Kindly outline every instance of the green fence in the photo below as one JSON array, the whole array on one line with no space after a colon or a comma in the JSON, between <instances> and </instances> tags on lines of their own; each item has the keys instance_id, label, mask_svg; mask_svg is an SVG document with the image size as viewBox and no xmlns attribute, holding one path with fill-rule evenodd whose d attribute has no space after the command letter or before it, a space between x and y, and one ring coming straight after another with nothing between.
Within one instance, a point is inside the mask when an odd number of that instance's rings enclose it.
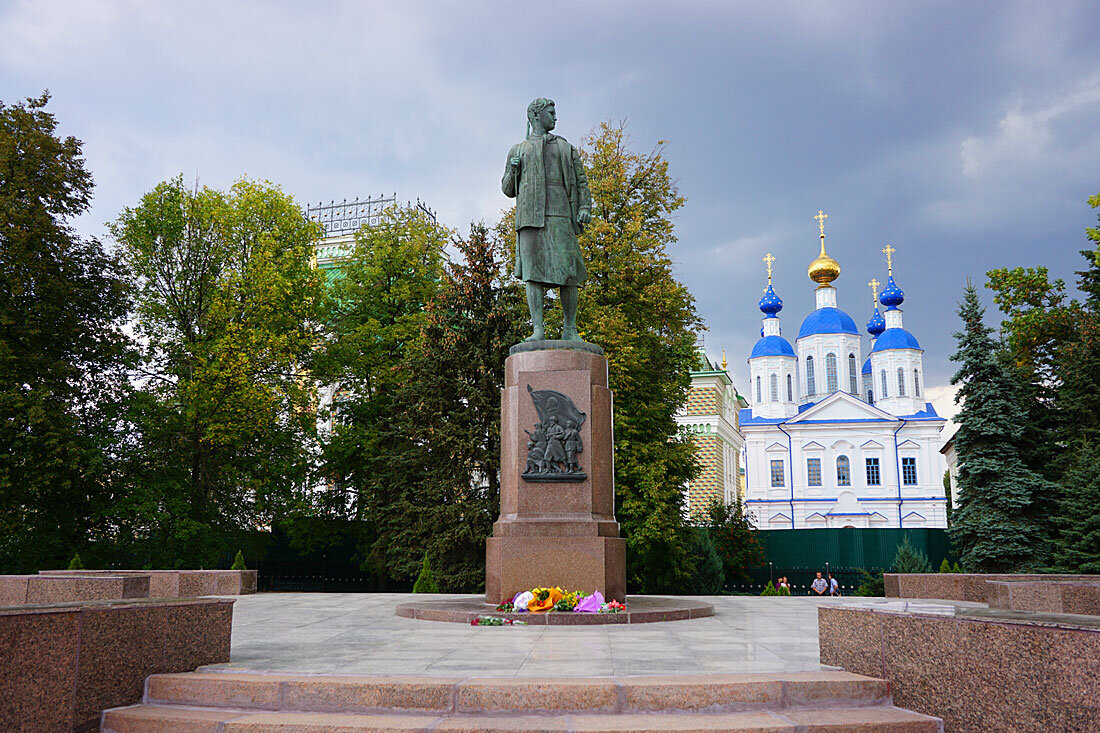
<instances>
[{"instance_id":1,"label":"green fence","mask_svg":"<svg viewBox=\"0 0 1100 733\"><path fill-rule=\"evenodd\" d=\"M927 555L935 570L945 557L954 560L946 530L921 528L906 529L892 528L823 528L818 529L769 530L756 532L756 536L763 546L767 561L778 567L824 567L825 562L834 567L889 569L899 546L907 535L913 546Z\"/></svg>"}]
</instances>

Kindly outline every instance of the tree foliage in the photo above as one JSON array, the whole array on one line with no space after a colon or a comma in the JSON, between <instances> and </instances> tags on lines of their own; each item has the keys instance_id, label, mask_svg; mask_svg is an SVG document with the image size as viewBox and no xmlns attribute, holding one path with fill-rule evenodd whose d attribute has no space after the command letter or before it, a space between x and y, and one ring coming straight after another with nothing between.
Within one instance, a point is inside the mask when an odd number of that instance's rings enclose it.
<instances>
[{"instance_id":1,"label":"tree foliage","mask_svg":"<svg viewBox=\"0 0 1100 733\"><path fill-rule=\"evenodd\" d=\"M332 391L331 429L324 444L327 490L315 495L310 510L326 516L361 519L364 534L360 543L364 565L385 589L389 578L410 578L415 572L423 544L407 542L401 522L409 519L407 513L394 510L410 487L419 486L415 447L405 427L400 391L407 381L406 361L419 342L427 316L426 307L439 289L444 267L444 250L452 233L413 206L387 208L375 225L358 230L353 249L329 274L330 296L322 315L329 337L317 363L316 377Z\"/></svg>"},{"instance_id":2,"label":"tree foliage","mask_svg":"<svg viewBox=\"0 0 1100 733\"><path fill-rule=\"evenodd\" d=\"M624 124L604 123L584 142L581 152L593 198L593 219L579 240L590 275L579 297L578 320L585 339L603 346L609 362L609 385L615 396L614 434L615 446L616 511L627 545L628 586L649 592L682 587L691 569L685 549L683 510L683 486L698 473L691 438L678 427L674 417L686 400L697 337L702 327L692 295L674 276L668 248L676 242L673 216L684 204L663 156L663 141L648 153L634 152Z\"/></svg>"},{"instance_id":3,"label":"tree foliage","mask_svg":"<svg viewBox=\"0 0 1100 733\"><path fill-rule=\"evenodd\" d=\"M1027 418L1019 383L1002 357L1000 344L992 337L992 330L983 323L984 311L973 286L968 284L958 312L963 322L963 330L955 334L959 347L951 359L961 365L951 381L959 388L955 399L964 403L954 421L959 425L955 440L959 463L957 496L958 502L949 533L966 570L980 572L1019 572L1042 567L1048 558L1050 529L1043 503L1057 488L1025 465L1021 452Z\"/></svg>"},{"instance_id":4,"label":"tree foliage","mask_svg":"<svg viewBox=\"0 0 1100 733\"><path fill-rule=\"evenodd\" d=\"M306 372L318 342L317 316L323 293L320 275L310 264L319 227L305 219L295 201L273 185L241 179L228 192L186 187L181 177L157 185L135 208L126 208L110 228L137 283L137 333L144 345L141 366L142 389L129 410L135 436L129 453L127 482L115 502L118 547L157 566L211 566L247 529L266 524L291 511L311 485L315 450L314 393Z\"/></svg>"},{"instance_id":5,"label":"tree foliage","mask_svg":"<svg viewBox=\"0 0 1100 733\"><path fill-rule=\"evenodd\" d=\"M897 548L892 564L892 571L898 573L929 573L933 571L931 563L925 553L913 546L908 535L905 535L901 544Z\"/></svg>"},{"instance_id":6,"label":"tree foliage","mask_svg":"<svg viewBox=\"0 0 1100 733\"><path fill-rule=\"evenodd\" d=\"M419 574L413 586L412 593L438 593L439 589L430 567L429 559L429 555L425 553L422 560Z\"/></svg>"},{"instance_id":7,"label":"tree foliage","mask_svg":"<svg viewBox=\"0 0 1100 733\"><path fill-rule=\"evenodd\" d=\"M706 510L706 526L722 561L725 579L729 581L736 579L746 581L751 581L750 570L763 564L767 560L762 546L756 536L752 518L744 512L743 506L738 499L730 504L716 500L710 503Z\"/></svg>"},{"instance_id":8,"label":"tree foliage","mask_svg":"<svg viewBox=\"0 0 1100 733\"><path fill-rule=\"evenodd\" d=\"M482 225L473 225L468 238L453 241L459 257L446 266L440 287L427 305L419 339L408 352L402 372L405 377L396 402L402 432L409 440L403 464L409 473L386 514L384 537L389 538L389 567L404 574L416 559L413 548L425 548L433 559L440 588L447 592L476 592L484 587L485 543L499 510L500 430L500 394L504 384L504 364L510 346L524 338L526 303L510 276L502 243Z\"/></svg>"},{"instance_id":9,"label":"tree foliage","mask_svg":"<svg viewBox=\"0 0 1100 733\"><path fill-rule=\"evenodd\" d=\"M95 519L107 499L103 487L115 470L119 406L126 393L127 340L120 329L129 309L129 292L118 261L94 239L81 239L74 232L69 221L88 209L92 194L92 177L85 167L80 139L58 136L56 119L46 108L50 96L46 94L10 106L0 102L0 572L19 573L46 567L63 567L77 547L84 548L97 530Z\"/></svg>"}]
</instances>

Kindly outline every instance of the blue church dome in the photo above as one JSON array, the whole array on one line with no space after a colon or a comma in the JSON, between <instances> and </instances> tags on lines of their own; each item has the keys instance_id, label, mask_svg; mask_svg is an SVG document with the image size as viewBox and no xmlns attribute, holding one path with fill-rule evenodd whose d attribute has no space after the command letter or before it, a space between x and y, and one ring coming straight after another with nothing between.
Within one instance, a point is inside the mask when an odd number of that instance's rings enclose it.
<instances>
[{"instance_id":1,"label":"blue church dome","mask_svg":"<svg viewBox=\"0 0 1100 733\"><path fill-rule=\"evenodd\" d=\"M759 309L769 317L774 317L783 307L782 301L775 292L770 282L764 295L758 305Z\"/></svg>"},{"instance_id":2,"label":"blue church dome","mask_svg":"<svg viewBox=\"0 0 1100 733\"><path fill-rule=\"evenodd\" d=\"M785 338L775 335L770 335L762 338L755 343L749 359L764 356L784 356L795 357L794 351L791 345Z\"/></svg>"},{"instance_id":3,"label":"blue church dome","mask_svg":"<svg viewBox=\"0 0 1100 733\"><path fill-rule=\"evenodd\" d=\"M801 324L798 338L819 334L845 333L859 335L855 322L849 315L834 307L823 307L811 312Z\"/></svg>"},{"instance_id":4,"label":"blue church dome","mask_svg":"<svg viewBox=\"0 0 1100 733\"><path fill-rule=\"evenodd\" d=\"M893 309L900 305L904 302L904 292L897 286L891 274L888 279L887 286L881 294L879 298L880 303L889 309Z\"/></svg>"},{"instance_id":5,"label":"blue church dome","mask_svg":"<svg viewBox=\"0 0 1100 733\"><path fill-rule=\"evenodd\" d=\"M867 324L867 329L868 333L875 337L879 336L882 332L886 330L886 324L884 318L876 306L870 319Z\"/></svg>"},{"instance_id":6,"label":"blue church dome","mask_svg":"<svg viewBox=\"0 0 1100 733\"><path fill-rule=\"evenodd\" d=\"M870 360L871 359L867 358L864 363L861 372L864 376L872 373L872 369Z\"/></svg>"},{"instance_id":7,"label":"blue church dome","mask_svg":"<svg viewBox=\"0 0 1100 733\"><path fill-rule=\"evenodd\" d=\"M920 349L919 343L911 333L902 328L891 328L885 330L876 340L872 349L872 353L893 349Z\"/></svg>"}]
</instances>

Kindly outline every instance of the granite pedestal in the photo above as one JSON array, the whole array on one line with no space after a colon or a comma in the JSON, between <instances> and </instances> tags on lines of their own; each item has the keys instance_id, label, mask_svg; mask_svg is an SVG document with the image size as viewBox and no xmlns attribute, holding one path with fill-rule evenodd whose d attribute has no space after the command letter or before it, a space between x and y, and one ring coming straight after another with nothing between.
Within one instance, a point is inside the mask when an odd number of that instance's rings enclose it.
<instances>
[{"instance_id":1,"label":"granite pedestal","mask_svg":"<svg viewBox=\"0 0 1100 733\"><path fill-rule=\"evenodd\" d=\"M502 393L501 434L501 511L486 547L486 603L495 604L536 586L559 586L572 590L601 591L607 599L625 600L625 544L614 516L614 472L612 422L612 396L607 383L607 362L598 346L565 342L540 342L515 348L506 361L505 387ZM584 474L583 480L526 480L522 475L527 472L528 434L539 420L531 392L551 389L568 397L585 418L579 429L583 450L577 457Z\"/></svg>"}]
</instances>

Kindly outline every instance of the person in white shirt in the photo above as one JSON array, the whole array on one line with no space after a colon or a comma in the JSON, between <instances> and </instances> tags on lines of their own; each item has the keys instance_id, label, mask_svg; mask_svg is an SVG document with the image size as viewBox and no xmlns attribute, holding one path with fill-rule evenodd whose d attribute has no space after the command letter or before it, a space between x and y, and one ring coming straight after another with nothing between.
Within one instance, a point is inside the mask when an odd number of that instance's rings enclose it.
<instances>
[{"instance_id":1,"label":"person in white shirt","mask_svg":"<svg viewBox=\"0 0 1100 733\"><path fill-rule=\"evenodd\" d=\"M815 580L811 583L811 588L814 593L819 596L825 595L826 592L829 586L828 582L823 578L821 572L817 572Z\"/></svg>"},{"instance_id":2,"label":"person in white shirt","mask_svg":"<svg viewBox=\"0 0 1100 733\"><path fill-rule=\"evenodd\" d=\"M840 596L839 582L835 578L832 573L828 573L829 582L829 596Z\"/></svg>"}]
</instances>

